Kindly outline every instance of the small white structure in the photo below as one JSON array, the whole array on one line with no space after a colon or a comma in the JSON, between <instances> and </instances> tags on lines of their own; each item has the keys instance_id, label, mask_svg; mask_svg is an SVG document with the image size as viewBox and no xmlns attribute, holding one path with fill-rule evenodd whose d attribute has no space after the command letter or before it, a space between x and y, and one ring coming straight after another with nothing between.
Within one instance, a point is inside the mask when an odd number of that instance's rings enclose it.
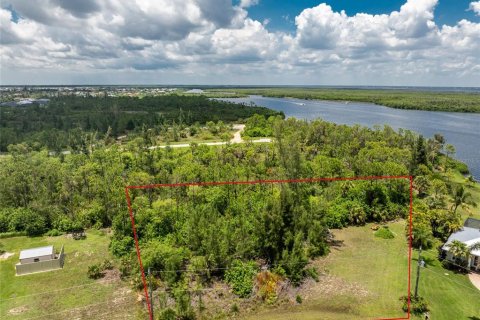
<instances>
[{"instance_id":1,"label":"small white structure","mask_svg":"<svg viewBox=\"0 0 480 320\"><path fill-rule=\"evenodd\" d=\"M205 91L201 89L197 89L195 88L190 90L189 90L184 93L188 93L197 94L201 94Z\"/></svg>"},{"instance_id":2,"label":"small white structure","mask_svg":"<svg viewBox=\"0 0 480 320\"><path fill-rule=\"evenodd\" d=\"M53 245L48 246L28 249L21 251L19 257L19 263L15 264L16 274L21 275L54 270L63 268L64 262L64 247L62 246L59 254L55 254L55 250Z\"/></svg>"},{"instance_id":3,"label":"small white structure","mask_svg":"<svg viewBox=\"0 0 480 320\"><path fill-rule=\"evenodd\" d=\"M480 220L469 218L465 221L463 228L456 232L450 235L446 243L442 246L443 255L447 261L455 262L456 257L453 256L449 251L449 247L451 243L455 240L459 241L465 244L468 248L472 247L475 243L480 243ZM472 250L468 259L467 263L467 267L473 270L480 270L480 250Z\"/></svg>"},{"instance_id":4,"label":"small white structure","mask_svg":"<svg viewBox=\"0 0 480 320\"><path fill-rule=\"evenodd\" d=\"M34 248L20 251L20 257L19 255L20 264L24 264L29 263L44 261L55 259L55 255L54 246L53 245L49 246Z\"/></svg>"}]
</instances>

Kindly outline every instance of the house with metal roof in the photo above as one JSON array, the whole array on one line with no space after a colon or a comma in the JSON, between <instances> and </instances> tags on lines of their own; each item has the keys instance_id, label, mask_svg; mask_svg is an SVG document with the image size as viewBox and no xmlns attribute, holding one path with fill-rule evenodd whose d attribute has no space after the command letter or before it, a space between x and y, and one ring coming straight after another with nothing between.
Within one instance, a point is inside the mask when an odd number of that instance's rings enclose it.
<instances>
[{"instance_id":1,"label":"house with metal roof","mask_svg":"<svg viewBox=\"0 0 480 320\"><path fill-rule=\"evenodd\" d=\"M60 253L56 255L55 250L53 245L48 246L33 248L20 251L19 259L19 263L15 265L17 275L22 275L32 273L47 271L63 268L64 260L64 247L62 246Z\"/></svg>"},{"instance_id":2,"label":"house with metal roof","mask_svg":"<svg viewBox=\"0 0 480 320\"><path fill-rule=\"evenodd\" d=\"M474 244L480 243L480 220L471 218L468 218L465 222L463 227L458 231L450 235L447 241L442 248L443 254L446 259L454 263L459 257L456 257L449 251L451 243L456 240L461 242L465 244L467 248L471 248ZM467 257L462 258L467 259L466 264L467 268L475 270L480 270L480 249L476 249L474 250L470 250L470 255Z\"/></svg>"}]
</instances>

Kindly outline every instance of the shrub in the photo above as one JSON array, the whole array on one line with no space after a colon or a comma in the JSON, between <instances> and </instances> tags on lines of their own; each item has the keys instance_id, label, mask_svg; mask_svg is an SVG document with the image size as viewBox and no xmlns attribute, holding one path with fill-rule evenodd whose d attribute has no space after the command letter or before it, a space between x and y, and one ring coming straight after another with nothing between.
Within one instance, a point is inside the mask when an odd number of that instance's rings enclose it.
<instances>
[{"instance_id":1,"label":"shrub","mask_svg":"<svg viewBox=\"0 0 480 320\"><path fill-rule=\"evenodd\" d=\"M111 260L107 259L105 259L101 266L101 269L104 270L110 270L114 268L114 266Z\"/></svg>"},{"instance_id":2,"label":"shrub","mask_svg":"<svg viewBox=\"0 0 480 320\"><path fill-rule=\"evenodd\" d=\"M305 272L306 276L310 277L316 281L317 283L319 280L318 270L313 267L312 267L310 268L305 269Z\"/></svg>"},{"instance_id":3,"label":"shrub","mask_svg":"<svg viewBox=\"0 0 480 320\"><path fill-rule=\"evenodd\" d=\"M181 277L181 272L177 271L185 268L185 263L190 255L188 249L184 248L177 248L167 243L162 242L158 240L153 240L146 243L142 246L142 255L143 265L145 269L152 268L155 270L163 270L168 271L160 275L162 280L172 284L179 280Z\"/></svg>"},{"instance_id":4,"label":"shrub","mask_svg":"<svg viewBox=\"0 0 480 320\"><path fill-rule=\"evenodd\" d=\"M24 208L17 208L12 210L9 216L9 231L25 231L27 236L36 236L40 235L44 233L46 228L46 223L45 218L38 213L30 209Z\"/></svg>"},{"instance_id":5,"label":"shrub","mask_svg":"<svg viewBox=\"0 0 480 320\"><path fill-rule=\"evenodd\" d=\"M10 212L11 210L7 208L0 210L0 233L4 233L9 231L9 218Z\"/></svg>"},{"instance_id":6,"label":"shrub","mask_svg":"<svg viewBox=\"0 0 480 320\"><path fill-rule=\"evenodd\" d=\"M178 286L173 289L173 293L176 303L176 307L177 319L187 320L191 320L195 319L195 314L191 304L190 292L189 292L187 283L184 281L183 283L179 283Z\"/></svg>"},{"instance_id":7,"label":"shrub","mask_svg":"<svg viewBox=\"0 0 480 320\"><path fill-rule=\"evenodd\" d=\"M254 282L254 278L257 272L257 264L253 261L243 262L239 260L234 260L231 266L227 271L225 275L225 279L227 283L231 285L234 293L241 297L246 297L251 294Z\"/></svg>"},{"instance_id":8,"label":"shrub","mask_svg":"<svg viewBox=\"0 0 480 320\"><path fill-rule=\"evenodd\" d=\"M460 173L464 175L469 174L469 170L467 165L464 163L459 161L455 161L455 167Z\"/></svg>"},{"instance_id":9,"label":"shrub","mask_svg":"<svg viewBox=\"0 0 480 320\"><path fill-rule=\"evenodd\" d=\"M54 228L60 230L58 231L67 232L72 232L73 222L70 218L66 217L63 217L53 222L53 224Z\"/></svg>"},{"instance_id":10,"label":"shrub","mask_svg":"<svg viewBox=\"0 0 480 320\"><path fill-rule=\"evenodd\" d=\"M335 205L329 207L327 211L326 220L327 226L330 228L340 228L340 229L346 226L347 226L349 218L349 214L348 210L344 204L343 206L340 202L340 204L333 204Z\"/></svg>"},{"instance_id":11,"label":"shrub","mask_svg":"<svg viewBox=\"0 0 480 320\"><path fill-rule=\"evenodd\" d=\"M123 278L130 276L130 275L132 272L132 264L129 258L127 257L123 257L121 260L119 269L120 273L120 277Z\"/></svg>"},{"instance_id":12,"label":"shrub","mask_svg":"<svg viewBox=\"0 0 480 320\"><path fill-rule=\"evenodd\" d=\"M296 298L296 302L299 304L301 304L303 301L302 297L299 295L297 295Z\"/></svg>"},{"instance_id":13,"label":"shrub","mask_svg":"<svg viewBox=\"0 0 480 320\"><path fill-rule=\"evenodd\" d=\"M113 255L117 257L121 257L127 255L132 249L134 245L134 241L132 237L127 236L120 239L112 239L110 244L109 246L111 251Z\"/></svg>"},{"instance_id":14,"label":"shrub","mask_svg":"<svg viewBox=\"0 0 480 320\"><path fill-rule=\"evenodd\" d=\"M91 264L88 268L87 274L89 278L94 279L98 279L104 276L104 275L100 266L96 264L92 265Z\"/></svg>"},{"instance_id":15,"label":"shrub","mask_svg":"<svg viewBox=\"0 0 480 320\"><path fill-rule=\"evenodd\" d=\"M176 320L176 314L175 310L174 310L170 308L165 308L167 309L162 310L159 315L157 319L160 320Z\"/></svg>"},{"instance_id":16,"label":"shrub","mask_svg":"<svg viewBox=\"0 0 480 320\"><path fill-rule=\"evenodd\" d=\"M237 304L235 302L231 307L231 312L233 313L237 313L239 312L239 308Z\"/></svg>"},{"instance_id":17,"label":"shrub","mask_svg":"<svg viewBox=\"0 0 480 320\"><path fill-rule=\"evenodd\" d=\"M56 229L52 229L46 233L47 236L54 237L59 236L63 234L62 232Z\"/></svg>"},{"instance_id":18,"label":"shrub","mask_svg":"<svg viewBox=\"0 0 480 320\"><path fill-rule=\"evenodd\" d=\"M10 232L0 233L0 239L15 237L21 236L25 236L27 235L25 231L12 231L14 232Z\"/></svg>"},{"instance_id":19,"label":"shrub","mask_svg":"<svg viewBox=\"0 0 480 320\"><path fill-rule=\"evenodd\" d=\"M45 218L37 214L31 214L33 215L29 216L27 222L26 220L25 228L26 234L29 236L38 236L42 235L45 231L46 227L46 223Z\"/></svg>"},{"instance_id":20,"label":"shrub","mask_svg":"<svg viewBox=\"0 0 480 320\"><path fill-rule=\"evenodd\" d=\"M389 226L382 226L382 227L378 229L375 233L375 236L384 239L392 239L395 237L391 230L387 227Z\"/></svg>"},{"instance_id":21,"label":"shrub","mask_svg":"<svg viewBox=\"0 0 480 320\"><path fill-rule=\"evenodd\" d=\"M429 311L429 308L427 303L423 297L419 296L416 298L412 295L411 294L410 303L410 308L412 313L417 315ZM408 298L407 296L403 296L399 299L403 302L403 304L402 308L404 312L408 312Z\"/></svg>"},{"instance_id":22,"label":"shrub","mask_svg":"<svg viewBox=\"0 0 480 320\"><path fill-rule=\"evenodd\" d=\"M277 290L278 284L282 277L269 271L262 271L257 276L258 294L262 299L268 303L272 303L276 301L277 297Z\"/></svg>"},{"instance_id":23,"label":"shrub","mask_svg":"<svg viewBox=\"0 0 480 320\"><path fill-rule=\"evenodd\" d=\"M298 232L294 238L290 240L290 242L288 245L292 247L291 250L284 249L282 253L282 257L280 262L285 271L286 275L291 281L295 285L299 285L301 281L302 281L306 274L304 269L308 262L308 258L306 255L305 250L303 244L303 236L301 232Z\"/></svg>"}]
</instances>

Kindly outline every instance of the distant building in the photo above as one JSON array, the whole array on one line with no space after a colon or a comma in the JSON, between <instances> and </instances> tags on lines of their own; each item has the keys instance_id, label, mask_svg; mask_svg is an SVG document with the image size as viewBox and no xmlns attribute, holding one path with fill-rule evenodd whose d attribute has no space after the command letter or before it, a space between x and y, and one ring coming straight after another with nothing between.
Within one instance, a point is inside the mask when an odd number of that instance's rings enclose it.
<instances>
[{"instance_id":1,"label":"distant building","mask_svg":"<svg viewBox=\"0 0 480 320\"><path fill-rule=\"evenodd\" d=\"M200 94L204 93L204 90L200 89L192 89L185 92L187 93Z\"/></svg>"},{"instance_id":2,"label":"distant building","mask_svg":"<svg viewBox=\"0 0 480 320\"><path fill-rule=\"evenodd\" d=\"M33 248L20 251L19 262L15 265L17 275L22 275L32 273L47 271L63 268L64 260L64 247L62 246L60 253L56 255L55 251L54 246L47 246L43 247Z\"/></svg>"},{"instance_id":3,"label":"distant building","mask_svg":"<svg viewBox=\"0 0 480 320\"><path fill-rule=\"evenodd\" d=\"M475 243L480 243L480 220L471 218L468 218L465 222L463 228L456 232L450 235L447 241L442 248L444 258L449 261L454 262L456 261L457 257L453 256L449 251L450 244L456 240L461 242L465 244L468 248L472 247ZM480 249L476 250L471 250L470 255L466 262L467 268L475 270L480 270Z\"/></svg>"}]
</instances>

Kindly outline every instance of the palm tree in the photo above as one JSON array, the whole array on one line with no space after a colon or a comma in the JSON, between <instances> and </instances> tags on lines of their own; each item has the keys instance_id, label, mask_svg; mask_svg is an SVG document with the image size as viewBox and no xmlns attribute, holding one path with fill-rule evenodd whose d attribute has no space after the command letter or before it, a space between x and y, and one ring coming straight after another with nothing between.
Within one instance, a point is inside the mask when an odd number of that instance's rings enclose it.
<instances>
[{"instance_id":1,"label":"palm tree","mask_svg":"<svg viewBox=\"0 0 480 320\"><path fill-rule=\"evenodd\" d=\"M473 251L478 250L480 250L480 242L478 242L474 244L469 247L470 253Z\"/></svg>"},{"instance_id":2,"label":"palm tree","mask_svg":"<svg viewBox=\"0 0 480 320\"><path fill-rule=\"evenodd\" d=\"M464 260L461 258L466 258L467 260L470 255L470 248L464 243L458 240L454 240L448 245L449 249L449 252L454 256L456 261L460 260Z\"/></svg>"},{"instance_id":3,"label":"palm tree","mask_svg":"<svg viewBox=\"0 0 480 320\"><path fill-rule=\"evenodd\" d=\"M476 207L476 203L470 200L472 196L469 192L465 191L465 189L462 184L461 186L457 187L453 195L453 203L451 208L453 212L454 213L455 213L459 206L465 206L470 205L474 207Z\"/></svg>"}]
</instances>

